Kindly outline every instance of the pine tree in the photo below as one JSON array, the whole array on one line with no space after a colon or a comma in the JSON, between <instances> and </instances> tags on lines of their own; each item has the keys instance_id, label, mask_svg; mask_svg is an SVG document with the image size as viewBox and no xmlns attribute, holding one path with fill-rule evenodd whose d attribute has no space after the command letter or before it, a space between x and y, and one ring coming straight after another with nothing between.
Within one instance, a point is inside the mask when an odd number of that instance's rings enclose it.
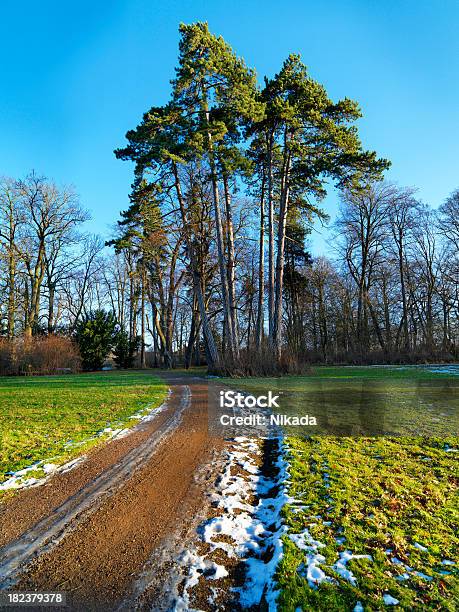
<instances>
[{"instance_id":1,"label":"pine tree","mask_svg":"<svg viewBox=\"0 0 459 612\"><path fill-rule=\"evenodd\" d=\"M113 313L98 310L83 317L76 327L75 338L78 345L82 361L83 370L100 370L103 366L113 346L116 326L116 321Z\"/></svg>"},{"instance_id":2,"label":"pine tree","mask_svg":"<svg viewBox=\"0 0 459 612\"><path fill-rule=\"evenodd\" d=\"M319 212L311 203L313 199L321 201L326 195L326 181L330 179L340 188L352 183L379 177L389 164L386 160L377 158L375 153L363 150L355 127L351 124L362 115L357 103L346 98L333 104L323 86L308 76L307 70L298 55L290 55L284 63L279 73L271 80L267 80L262 95L266 105L265 119L261 122L259 128L262 133L267 134L269 175L271 184L276 174L276 184L269 187L270 276L269 281L270 307L270 341L276 356L280 356L282 345L282 301L284 277L287 219L291 202L295 201L297 207L309 214ZM277 197L277 213L276 260L274 266L274 201ZM277 168L273 169L275 156L279 159Z\"/></svg>"}]
</instances>

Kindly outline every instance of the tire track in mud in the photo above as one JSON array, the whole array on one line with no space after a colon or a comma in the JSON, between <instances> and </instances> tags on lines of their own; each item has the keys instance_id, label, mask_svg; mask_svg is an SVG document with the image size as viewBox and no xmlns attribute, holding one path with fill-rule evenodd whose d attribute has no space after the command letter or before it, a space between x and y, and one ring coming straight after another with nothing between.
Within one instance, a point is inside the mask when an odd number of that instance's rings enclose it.
<instances>
[{"instance_id":1,"label":"tire track in mud","mask_svg":"<svg viewBox=\"0 0 459 612\"><path fill-rule=\"evenodd\" d=\"M66 592L70 610L115 610L135 593L135 586L149 560L162 550L167 541L181 538L205 506L206 490L215 477L222 440L209 436L207 416L207 381L198 377L164 375L172 391L168 401L170 414L166 417L162 416L153 430L150 422L148 436L121 459L106 467L102 474L73 494L57 508L52 508L33 525L3 547L0 553L3 557L0 563L4 586L14 584L14 590L58 590ZM84 463L74 469L72 478L79 480L79 471L84 469ZM163 576L164 583L168 577L166 563ZM133 433L124 438L123 442L137 435ZM52 491L52 478L46 485ZM38 486L33 495L40 495Z\"/></svg>"},{"instance_id":2,"label":"tire track in mud","mask_svg":"<svg viewBox=\"0 0 459 612\"><path fill-rule=\"evenodd\" d=\"M110 440L95 447L78 459L78 469L64 470L59 470L41 484L19 490L13 497L2 497L0 504L0 549L17 539L43 519L55 512L63 504L80 490L96 479L113 465L119 462L132 450L141 445L159 428L168 420L177 408L174 397L170 397L160 407L151 411L150 416L133 427L128 435Z\"/></svg>"},{"instance_id":3,"label":"tire track in mud","mask_svg":"<svg viewBox=\"0 0 459 612\"><path fill-rule=\"evenodd\" d=\"M178 425L182 417L182 413L190 404L190 390L188 386L183 386L178 409L170 415L168 419L141 444L133 449L117 463L113 465L70 497L60 506L17 539L0 549L0 587L4 588L12 585L21 567L40 552L45 552L47 547L54 546L64 537L66 528L74 521L86 517L88 513L94 512L107 496L115 494L117 490L141 464L145 463L155 452L158 446Z\"/></svg>"}]
</instances>

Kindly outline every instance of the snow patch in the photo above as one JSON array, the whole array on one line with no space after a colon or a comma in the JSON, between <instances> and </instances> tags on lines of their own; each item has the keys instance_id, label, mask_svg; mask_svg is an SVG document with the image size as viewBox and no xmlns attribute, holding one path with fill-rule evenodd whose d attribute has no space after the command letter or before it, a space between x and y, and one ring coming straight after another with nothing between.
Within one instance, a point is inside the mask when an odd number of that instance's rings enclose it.
<instances>
[{"instance_id":1,"label":"snow patch","mask_svg":"<svg viewBox=\"0 0 459 612\"><path fill-rule=\"evenodd\" d=\"M433 577L425 574L422 572L418 571L414 571L413 574L414 575L428 581L432 581L433 579Z\"/></svg>"},{"instance_id":2,"label":"snow patch","mask_svg":"<svg viewBox=\"0 0 459 612\"><path fill-rule=\"evenodd\" d=\"M440 373L445 374L458 375L459 377L459 366L457 365L449 365L451 366L430 367L426 368L428 372L429 371L433 373Z\"/></svg>"},{"instance_id":3,"label":"snow patch","mask_svg":"<svg viewBox=\"0 0 459 612\"><path fill-rule=\"evenodd\" d=\"M44 483L55 473L65 473L73 469L87 458L85 454L62 465L54 464L50 458L34 462L35 463L14 472L8 472L8 479L0 483L0 491L19 489L27 488L40 485ZM74 448L90 442L102 436L107 436L108 440L119 439L128 435L132 430L128 428L113 428L108 426L87 439L77 442L70 440L63 445L67 448ZM158 414L167 407L165 402L157 408L151 408L151 404L129 417L131 419L136 419L139 423L152 420ZM38 470L46 475L43 477L26 477L29 473ZM168 397L172 391L169 389Z\"/></svg>"},{"instance_id":4,"label":"snow patch","mask_svg":"<svg viewBox=\"0 0 459 612\"><path fill-rule=\"evenodd\" d=\"M223 472L217 483L217 493L213 495L213 506L221 510L221 514L205 522L201 528L201 538L208 546L210 555L216 550L221 550L230 558L239 558L245 561L245 584L233 590L238 593L241 606L245 608L258 606L264 596L270 611L276 610L276 599L278 594L274 589L274 573L283 554L283 550L281 537L286 529L280 516L281 508L291 499L286 495L285 484L288 474L284 456L285 452L283 440L278 437L277 442L279 448L275 466L278 474L274 480L263 476L255 460L261 453L258 444L249 438L238 437L234 439L235 446L228 451ZM182 597L176 602L174 610L178 611L190 609L191 592L200 575L216 580L228 574L224 565L215 576L207 576L202 567L208 560L192 551L188 551L185 565L187 572ZM216 605L212 597L211 605Z\"/></svg>"},{"instance_id":5,"label":"snow patch","mask_svg":"<svg viewBox=\"0 0 459 612\"><path fill-rule=\"evenodd\" d=\"M367 559L371 561L372 557L369 555L356 555L351 553L351 552L347 550L341 553L339 558L332 567L332 569L351 584L356 587L357 581L354 575L351 570L347 569L347 564L350 560L355 559Z\"/></svg>"},{"instance_id":6,"label":"snow patch","mask_svg":"<svg viewBox=\"0 0 459 612\"><path fill-rule=\"evenodd\" d=\"M397 605L399 604L399 600L398 600L389 594L384 594L383 596L383 600L386 606L393 605Z\"/></svg>"},{"instance_id":7,"label":"snow patch","mask_svg":"<svg viewBox=\"0 0 459 612\"><path fill-rule=\"evenodd\" d=\"M329 582L334 584L337 582L331 577L326 575L324 571L319 566L319 564L324 564L326 560L324 556L318 553L308 553L307 556L306 563L301 564L297 570L300 576L306 578L310 587L314 589L323 582Z\"/></svg>"}]
</instances>

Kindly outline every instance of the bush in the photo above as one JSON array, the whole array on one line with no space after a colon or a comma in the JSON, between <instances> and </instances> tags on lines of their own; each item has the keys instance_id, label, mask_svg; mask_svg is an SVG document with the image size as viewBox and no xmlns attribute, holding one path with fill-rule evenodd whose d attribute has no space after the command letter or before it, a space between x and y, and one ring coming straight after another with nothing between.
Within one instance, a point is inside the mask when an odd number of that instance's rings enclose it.
<instances>
[{"instance_id":1,"label":"bush","mask_svg":"<svg viewBox=\"0 0 459 612\"><path fill-rule=\"evenodd\" d=\"M85 316L77 326L75 336L79 349L82 360L82 365L84 370L100 370L114 345L116 325L116 321L113 313L99 310Z\"/></svg>"},{"instance_id":2,"label":"bush","mask_svg":"<svg viewBox=\"0 0 459 612\"><path fill-rule=\"evenodd\" d=\"M19 338L11 340L0 339L0 375L20 375L35 374L40 375L61 373L65 371L75 372L80 369L81 361L77 347L69 337L51 335L26 339Z\"/></svg>"},{"instance_id":3,"label":"bush","mask_svg":"<svg viewBox=\"0 0 459 612\"><path fill-rule=\"evenodd\" d=\"M130 340L128 333L123 329L116 332L114 341L113 350L114 361L119 368L125 369L133 367L137 351L139 350L140 344L140 337L136 337Z\"/></svg>"},{"instance_id":4,"label":"bush","mask_svg":"<svg viewBox=\"0 0 459 612\"><path fill-rule=\"evenodd\" d=\"M209 373L220 375L234 377L244 377L248 376L265 377L288 375L299 375L308 373L311 370L309 364L301 360L294 354L286 349L283 352L280 360L277 360L268 344L264 343L258 351L254 349L249 351L246 349L241 350L238 361L225 360L225 364L221 366L214 372Z\"/></svg>"}]
</instances>

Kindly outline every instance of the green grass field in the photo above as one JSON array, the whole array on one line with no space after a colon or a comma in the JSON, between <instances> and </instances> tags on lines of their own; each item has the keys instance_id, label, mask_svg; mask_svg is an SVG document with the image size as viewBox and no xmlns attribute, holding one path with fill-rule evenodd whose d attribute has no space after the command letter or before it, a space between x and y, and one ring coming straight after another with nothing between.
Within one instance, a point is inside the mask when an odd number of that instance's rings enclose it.
<instances>
[{"instance_id":1,"label":"green grass field","mask_svg":"<svg viewBox=\"0 0 459 612\"><path fill-rule=\"evenodd\" d=\"M157 406L165 399L167 386L149 372L133 372L109 372L90 374L22 378L16 377L0 378L0 483L8 478L7 474L29 466L37 461L45 460L55 464L60 464L83 452L104 438L101 432L105 428L119 429L128 422L130 426L136 422L130 416L144 409ZM42 475L38 469L27 477Z\"/></svg>"},{"instance_id":2,"label":"green grass field","mask_svg":"<svg viewBox=\"0 0 459 612\"><path fill-rule=\"evenodd\" d=\"M280 413L315 416L319 425L313 430L293 428L285 433L297 434L360 435L410 435L414 432L420 435L440 437L459 434L459 376L449 373L434 372L422 367L391 368L383 367L317 367L305 376L291 376L275 378L262 378L227 380L228 386L244 389L256 395L264 393L269 390L280 395Z\"/></svg>"},{"instance_id":3,"label":"green grass field","mask_svg":"<svg viewBox=\"0 0 459 612\"><path fill-rule=\"evenodd\" d=\"M278 569L278 581L281 588L280 609L294 612L298 608L320 610L352 610L359 601L366 610L378 610L384 607L383 595L391 595L405 609L455 610L459 602L458 557L459 544L457 455L445 451L444 440L423 438L347 438L317 437L306 440L292 437L288 439L290 450L291 495L297 502L284 507L284 518L292 533L303 533L306 528L312 538L323 545L315 551L326 559L319 565L332 582L325 581L312 589L303 572L306 554L288 536L284 537L284 557ZM345 566L355 576L355 585L332 567L346 549L356 555L369 555L371 559L353 559Z\"/></svg>"},{"instance_id":4,"label":"green grass field","mask_svg":"<svg viewBox=\"0 0 459 612\"><path fill-rule=\"evenodd\" d=\"M290 469L289 494L294 500L282 510L289 532L284 537L284 555L276 574L280 589L279 610L291 612L298 610L352 611L359 601L363 610L381 610L397 601L399 608L425 610L456 610L459 605L459 492L458 447L459 377L451 373L436 373L423 368L317 367L308 376L265 379L237 380L237 386L257 395L271 389L281 393L281 413L317 414L327 422L320 434L338 431L344 435L292 435L292 429L286 431ZM363 429L380 425L392 431L401 423L400 430L412 434L397 437L357 435L363 423ZM346 552L372 557L346 560ZM356 435L346 435L349 420ZM321 577L316 583L310 578L315 575Z\"/></svg>"},{"instance_id":5,"label":"green grass field","mask_svg":"<svg viewBox=\"0 0 459 612\"><path fill-rule=\"evenodd\" d=\"M312 368L310 374L313 378L348 379L390 379L431 380L443 378L454 379L454 375L459 374L459 366L455 365L437 366L412 366L317 366ZM450 373L454 370L455 374Z\"/></svg>"}]
</instances>

